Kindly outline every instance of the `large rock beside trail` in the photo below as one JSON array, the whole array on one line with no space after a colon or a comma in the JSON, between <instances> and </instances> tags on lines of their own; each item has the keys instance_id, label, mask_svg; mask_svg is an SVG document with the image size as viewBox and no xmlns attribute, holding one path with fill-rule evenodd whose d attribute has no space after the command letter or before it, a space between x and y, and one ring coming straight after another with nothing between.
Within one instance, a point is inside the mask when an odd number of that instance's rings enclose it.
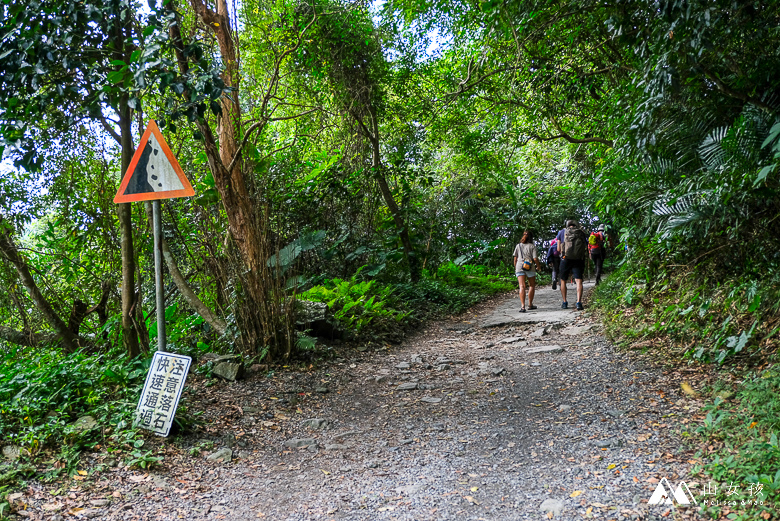
<instances>
[{"instance_id":1,"label":"large rock beside trail","mask_svg":"<svg viewBox=\"0 0 780 521\"><path fill-rule=\"evenodd\" d=\"M325 303L299 300L296 303L296 328L316 337L331 339L341 339L344 335L344 331L338 321Z\"/></svg>"},{"instance_id":2,"label":"large rock beside trail","mask_svg":"<svg viewBox=\"0 0 780 521\"><path fill-rule=\"evenodd\" d=\"M230 362L227 361L215 363L215 364L212 370L212 374L229 381L235 381L238 379L243 378L245 373L243 363L237 362Z\"/></svg>"}]
</instances>

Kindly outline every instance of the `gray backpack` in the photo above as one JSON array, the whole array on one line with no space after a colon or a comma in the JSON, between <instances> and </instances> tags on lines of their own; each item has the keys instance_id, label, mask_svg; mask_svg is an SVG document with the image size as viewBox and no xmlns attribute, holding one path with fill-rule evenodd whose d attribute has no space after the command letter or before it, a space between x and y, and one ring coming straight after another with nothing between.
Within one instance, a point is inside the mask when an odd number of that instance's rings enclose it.
<instances>
[{"instance_id":1,"label":"gray backpack","mask_svg":"<svg viewBox=\"0 0 780 521\"><path fill-rule=\"evenodd\" d=\"M581 228L567 227L564 233L563 249L562 256L568 260L581 260L586 258L587 252L587 238L585 233Z\"/></svg>"}]
</instances>

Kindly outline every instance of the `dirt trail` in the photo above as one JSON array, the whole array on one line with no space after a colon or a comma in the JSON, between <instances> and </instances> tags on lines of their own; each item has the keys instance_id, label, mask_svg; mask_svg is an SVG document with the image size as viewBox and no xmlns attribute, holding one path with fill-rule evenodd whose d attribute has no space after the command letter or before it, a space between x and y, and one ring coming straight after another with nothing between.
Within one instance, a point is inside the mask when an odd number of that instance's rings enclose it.
<instances>
[{"instance_id":1,"label":"dirt trail","mask_svg":"<svg viewBox=\"0 0 780 521\"><path fill-rule=\"evenodd\" d=\"M192 389L186 400L192 411L203 410L209 420L206 434L167 442L164 465L148 473L111 465L65 490L65 496L51 497L44 486L30 487L27 518L60 520L73 515L110 520L155 519L226 520L376 520L471 519L476 520L553 519L661 519L670 507L646 504L661 477L674 485L686 477L691 456L683 451L672 418L684 420L697 406L678 394L679 377L625 353L616 353L587 311L560 310L560 293L547 287L537 293L538 310L520 314L517 295L504 295L451 320L433 323L398 346L362 352L344 349L342 357L312 371L258 376L232 384L220 383L206 390L204 380L191 379ZM231 462L210 462L203 458L226 446L233 450ZM671 518L694 515L681 508ZM105 463L106 455L96 455L93 464Z\"/></svg>"}]
</instances>

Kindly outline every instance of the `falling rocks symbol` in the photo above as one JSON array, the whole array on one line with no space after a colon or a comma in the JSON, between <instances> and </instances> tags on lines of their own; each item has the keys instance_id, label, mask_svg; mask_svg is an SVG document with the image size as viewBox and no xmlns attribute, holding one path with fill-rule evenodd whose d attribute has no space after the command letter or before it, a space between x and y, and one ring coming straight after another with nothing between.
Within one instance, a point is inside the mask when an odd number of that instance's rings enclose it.
<instances>
[{"instance_id":1,"label":"falling rocks symbol","mask_svg":"<svg viewBox=\"0 0 780 521\"><path fill-rule=\"evenodd\" d=\"M161 149L153 133L149 138L124 193L125 195L155 192L181 190L185 188Z\"/></svg>"},{"instance_id":2,"label":"falling rocks symbol","mask_svg":"<svg viewBox=\"0 0 780 521\"><path fill-rule=\"evenodd\" d=\"M137 149L123 178L114 200L115 203L124 203L193 196L194 191L190 183L170 149L154 120L150 120L142 136Z\"/></svg>"}]
</instances>

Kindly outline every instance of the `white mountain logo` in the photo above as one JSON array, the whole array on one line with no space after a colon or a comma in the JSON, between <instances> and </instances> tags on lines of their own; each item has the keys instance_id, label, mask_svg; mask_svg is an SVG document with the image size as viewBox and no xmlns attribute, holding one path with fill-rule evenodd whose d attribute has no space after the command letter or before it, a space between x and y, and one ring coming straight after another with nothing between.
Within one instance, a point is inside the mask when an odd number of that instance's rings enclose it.
<instances>
[{"instance_id":1,"label":"white mountain logo","mask_svg":"<svg viewBox=\"0 0 780 521\"><path fill-rule=\"evenodd\" d=\"M696 500L686 483L683 480L674 491L672 487L669 483L666 478L662 478L648 502L649 505L672 505L676 503L680 505L684 505L697 504Z\"/></svg>"}]
</instances>

